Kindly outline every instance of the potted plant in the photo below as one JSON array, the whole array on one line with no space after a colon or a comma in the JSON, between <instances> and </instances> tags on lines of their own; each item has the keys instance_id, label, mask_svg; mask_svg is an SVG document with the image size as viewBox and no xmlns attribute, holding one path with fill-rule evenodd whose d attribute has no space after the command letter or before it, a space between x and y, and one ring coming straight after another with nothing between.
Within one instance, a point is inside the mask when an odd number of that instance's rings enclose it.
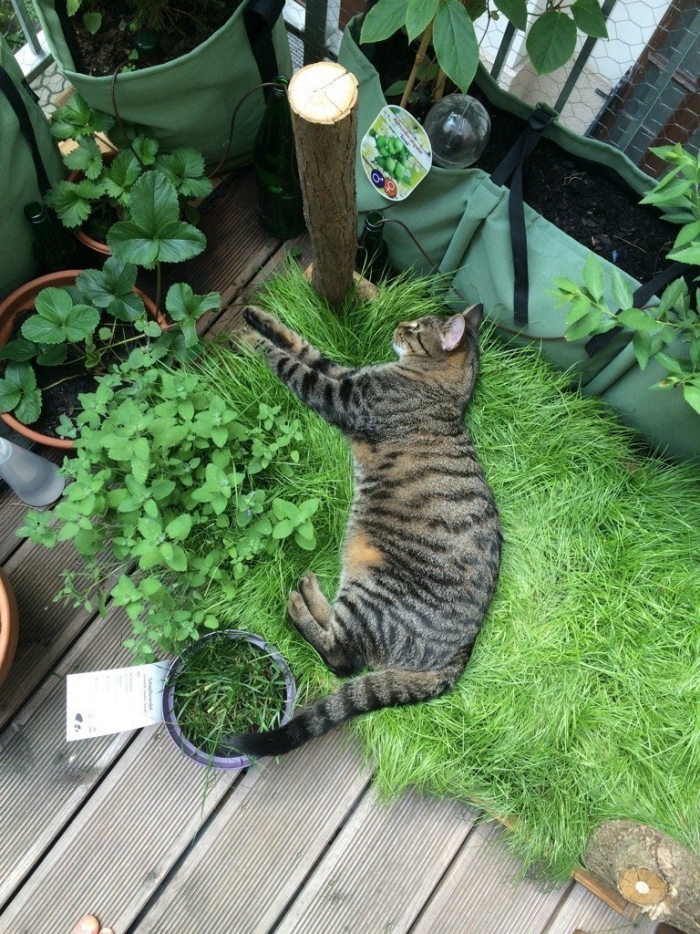
<instances>
[{"instance_id":1,"label":"potted plant","mask_svg":"<svg viewBox=\"0 0 700 934\"><path fill-rule=\"evenodd\" d=\"M291 77L292 65L280 0L273 3L200 0L183 12L177 3L136 0L116 5L105 0L92 0L89 5L77 0L38 0L36 9L54 58L75 89L95 108L115 115L117 106L122 120L160 142L161 151L170 152L182 146L195 146L203 153L207 164L214 165L225 159L232 165L251 161L254 138L264 107L264 94L257 86L281 73ZM230 125L235 108L242 103L232 131Z\"/></svg>"},{"instance_id":2,"label":"potted plant","mask_svg":"<svg viewBox=\"0 0 700 934\"><path fill-rule=\"evenodd\" d=\"M41 391L35 367L40 366L50 371L49 382L63 384L65 376L56 376L58 367L70 367L69 380L86 373L94 375L114 364L122 374L141 363L143 350L127 352L141 338L154 343L153 352L174 359L182 358L197 342L195 323L205 311L219 306L218 296L195 296L188 285L179 283L169 288L164 307L172 322L168 325L158 312L161 302L160 271L162 262L176 262L191 258L203 250L207 240L196 228L178 218L178 195L172 183L160 173L150 172L135 181L131 193L131 219L114 224L107 238L114 255L107 260L103 269L66 273L56 279L39 278L11 295L0 306L0 360L6 361L0 384L0 412L15 413L14 427L31 425L41 414ZM155 303L147 302L135 289L137 266L158 270ZM65 437L71 430L70 411L76 408L71 403L60 417L61 447L67 447ZM22 325L14 340L10 340L17 316L33 307L36 311ZM65 285L75 276L77 291Z\"/></svg>"},{"instance_id":3,"label":"potted plant","mask_svg":"<svg viewBox=\"0 0 700 934\"><path fill-rule=\"evenodd\" d=\"M197 212L188 201L205 197L212 191L212 183L205 173L204 157L194 147L181 147L168 154L160 153L158 141L141 135L125 140L121 150L113 146L106 135L114 128L115 121L111 115L93 110L77 91L52 117L51 132L57 140L73 142L73 147L63 154L63 160L69 172L68 178L54 183L44 200L53 209L64 226L74 231L79 240L94 251L106 255L111 252L105 241L109 230L116 221L129 219L131 192L136 181L146 172L158 172L172 183L178 196L180 212L190 223L197 223ZM95 140L98 133L102 146Z\"/></svg>"},{"instance_id":4,"label":"potted plant","mask_svg":"<svg viewBox=\"0 0 700 934\"><path fill-rule=\"evenodd\" d=\"M0 686L7 676L15 655L18 640L19 620L16 599L9 580L2 570L0 570Z\"/></svg>"},{"instance_id":5,"label":"potted plant","mask_svg":"<svg viewBox=\"0 0 700 934\"><path fill-rule=\"evenodd\" d=\"M66 460L62 469L69 479L61 501L49 510L28 512L21 534L48 547L70 539L85 563L79 572L66 572L60 596L104 612L107 598L124 607L134 630L126 644L140 661L150 661L159 655L177 654L204 631L219 629L240 588L247 584L258 563L286 548L315 549L313 518L319 499L299 494L293 484L303 438L299 419L286 408L261 402L261 366L252 355L232 357L210 341L206 353L174 369L160 359L157 346L133 351L132 358L99 379L96 392L83 397L84 409L76 418L75 457ZM204 597L213 585L228 598L217 610L203 610ZM135 563L138 574L128 575Z\"/></svg>"},{"instance_id":6,"label":"potted plant","mask_svg":"<svg viewBox=\"0 0 700 934\"><path fill-rule=\"evenodd\" d=\"M582 346L598 335L606 334L624 338L626 346L586 388L588 392L599 393L616 407L631 424L644 431L656 445L681 458L700 457L700 319L697 293L692 293L688 280L696 282L700 256L700 158L678 145L652 148L653 153L672 167L642 199L642 203L654 205L664 210L667 220L681 225L668 258L679 264L676 275L660 296L638 308L631 287L615 268L612 272L611 287L607 289L602 267L597 257L591 255L584 266L581 281L560 277L554 279L551 294L560 304L569 307L566 317L566 339ZM664 391L648 396L647 389L659 389Z\"/></svg>"},{"instance_id":7,"label":"potted plant","mask_svg":"<svg viewBox=\"0 0 700 934\"><path fill-rule=\"evenodd\" d=\"M296 694L294 679L288 665L278 652L254 634L232 629L206 635L186 649L184 653L173 661L165 683L162 698L162 715L169 735L180 750L197 764L223 769L240 769L251 765L250 760L236 751L229 740L242 732L264 731L284 724L291 718Z\"/></svg>"}]
</instances>

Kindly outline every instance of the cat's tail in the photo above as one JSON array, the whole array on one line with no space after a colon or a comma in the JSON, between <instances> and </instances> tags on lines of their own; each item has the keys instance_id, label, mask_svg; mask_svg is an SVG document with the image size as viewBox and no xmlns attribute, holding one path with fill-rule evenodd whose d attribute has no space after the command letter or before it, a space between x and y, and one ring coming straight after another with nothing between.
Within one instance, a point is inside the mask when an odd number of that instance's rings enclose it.
<instances>
[{"instance_id":1,"label":"cat's tail","mask_svg":"<svg viewBox=\"0 0 700 934\"><path fill-rule=\"evenodd\" d=\"M361 714L386 707L415 704L439 696L452 688L464 668L466 661L463 655L448 666L437 671L418 671L390 670L369 673L345 682L332 694L320 699L301 712L285 725L267 732L240 734L231 740L231 745L239 752L252 758L284 754L329 731L336 726Z\"/></svg>"}]
</instances>

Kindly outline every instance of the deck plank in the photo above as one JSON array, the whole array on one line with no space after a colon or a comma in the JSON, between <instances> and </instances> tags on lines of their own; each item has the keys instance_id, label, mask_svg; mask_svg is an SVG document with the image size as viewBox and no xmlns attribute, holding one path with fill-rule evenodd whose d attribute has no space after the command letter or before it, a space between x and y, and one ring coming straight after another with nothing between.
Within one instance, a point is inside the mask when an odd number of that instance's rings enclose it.
<instances>
[{"instance_id":1,"label":"deck plank","mask_svg":"<svg viewBox=\"0 0 700 934\"><path fill-rule=\"evenodd\" d=\"M181 866L168 887L131 934L181 934L199 931L224 931L260 934L272 930L276 921L325 850L347 814L366 790L371 774L362 766L359 754L342 733L335 733L281 759L279 763L251 770Z\"/></svg>"},{"instance_id":2,"label":"deck plank","mask_svg":"<svg viewBox=\"0 0 700 934\"><path fill-rule=\"evenodd\" d=\"M358 934L387 931L397 934L408 930L469 832L478 813L452 801L441 801L410 791L391 806L379 804L374 793L365 797L278 928L278 934L307 934L348 931Z\"/></svg>"},{"instance_id":3,"label":"deck plank","mask_svg":"<svg viewBox=\"0 0 700 934\"><path fill-rule=\"evenodd\" d=\"M65 657L0 737L0 813L2 817L2 847L0 851L0 905L4 903L70 819L132 737L131 732L68 744L66 740L65 677L68 673L129 665L131 655L121 644L131 628L122 610L97 621Z\"/></svg>"},{"instance_id":4,"label":"deck plank","mask_svg":"<svg viewBox=\"0 0 700 934\"><path fill-rule=\"evenodd\" d=\"M31 934L61 934L71 931L76 919L89 910L109 919L115 930L123 933L162 881L239 773L209 772L189 761L178 751L160 725L142 730L115 764L81 810L0 915L0 930L5 934L27 934L27 919L41 920L40 929L33 926Z\"/></svg>"},{"instance_id":5,"label":"deck plank","mask_svg":"<svg viewBox=\"0 0 700 934\"><path fill-rule=\"evenodd\" d=\"M68 569L79 569L81 561L71 543L62 543L51 549L24 542L3 565L17 598L20 617L18 649L7 679L0 688L0 730L5 725L86 627L94 615L81 607L76 609L68 601L52 602L62 585L61 571Z\"/></svg>"},{"instance_id":6,"label":"deck plank","mask_svg":"<svg viewBox=\"0 0 700 934\"><path fill-rule=\"evenodd\" d=\"M600 900L577 882L549 924L544 930L542 934L570 934L577 929L584 931L588 934L652 934L656 931L657 923L642 915L634 921L624 917Z\"/></svg>"},{"instance_id":7,"label":"deck plank","mask_svg":"<svg viewBox=\"0 0 700 934\"><path fill-rule=\"evenodd\" d=\"M507 832L496 822L476 826L436 891L411 934L461 934L466 931L482 934L501 934L505 931L533 934L541 930L571 887L571 883L556 887L546 886L522 876L522 866L508 851L504 839Z\"/></svg>"}]
</instances>

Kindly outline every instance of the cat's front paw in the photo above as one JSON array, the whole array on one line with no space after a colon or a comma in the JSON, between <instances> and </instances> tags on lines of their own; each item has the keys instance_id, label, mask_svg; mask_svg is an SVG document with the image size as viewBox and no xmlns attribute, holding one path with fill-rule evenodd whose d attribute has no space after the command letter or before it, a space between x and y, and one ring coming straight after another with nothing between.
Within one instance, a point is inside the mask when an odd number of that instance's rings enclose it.
<instances>
[{"instance_id":1,"label":"cat's front paw","mask_svg":"<svg viewBox=\"0 0 700 934\"><path fill-rule=\"evenodd\" d=\"M256 331L264 336L270 338L273 332L274 326L276 323L275 319L260 309L252 306L248 306L243 311L243 316L248 325Z\"/></svg>"}]
</instances>

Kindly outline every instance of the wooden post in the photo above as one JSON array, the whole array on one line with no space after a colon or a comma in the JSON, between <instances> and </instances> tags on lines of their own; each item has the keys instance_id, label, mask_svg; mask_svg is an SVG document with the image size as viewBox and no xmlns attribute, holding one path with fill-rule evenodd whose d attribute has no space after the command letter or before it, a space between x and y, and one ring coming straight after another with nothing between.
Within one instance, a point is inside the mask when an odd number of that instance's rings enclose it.
<instances>
[{"instance_id":1,"label":"wooden post","mask_svg":"<svg viewBox=\"0 0 700 934\"><path fill-rule=\"evenodd\" d=\"M304 206L304 212L313 250L312 284L318 293L333 306L339 306L352 287L357 241L355 167L357 79L339 64L331 62L319 62L304 67L291 78L288 90Z\"/></svg>"},{"instance_id":2,"label":"wooden post","mask_svg":"<svg viewBox=\"0 0 700 934\"><path fill-rule=\"evenodd\" d=\"M624 898L655 920L670 922L686 934L700 934L700 858L669 837L649 827L630 820L610 820L597 828L587 848L586 867L593 875L616 888Z\"/></svg>"}]
</instances>

